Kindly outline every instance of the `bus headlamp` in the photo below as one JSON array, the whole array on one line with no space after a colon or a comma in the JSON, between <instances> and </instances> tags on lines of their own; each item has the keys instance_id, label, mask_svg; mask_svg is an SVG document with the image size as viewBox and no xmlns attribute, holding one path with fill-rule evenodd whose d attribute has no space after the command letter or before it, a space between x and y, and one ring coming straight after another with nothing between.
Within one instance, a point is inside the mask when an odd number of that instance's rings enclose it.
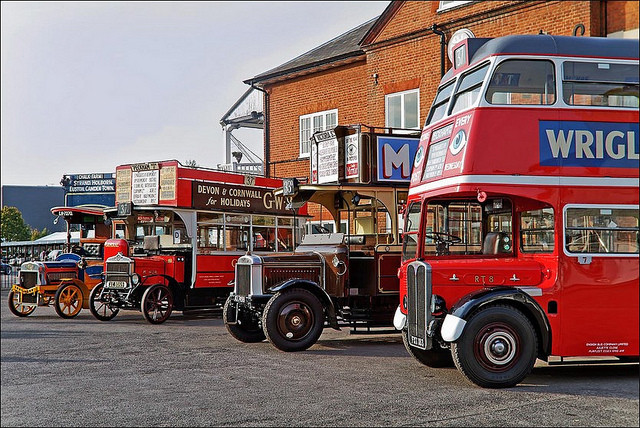
<instances>
[{"instance_id":1,"label":"bus headlamp","mask_svg":"<svg viewBox=\"0 0 640 428\"><path fill-rule=\"evenodd\" d=\"M132 276L131 280L133 285L136 286L140 284L141 280L141 278L139 274L135 273Z\"/></svg>"}]
</instances>

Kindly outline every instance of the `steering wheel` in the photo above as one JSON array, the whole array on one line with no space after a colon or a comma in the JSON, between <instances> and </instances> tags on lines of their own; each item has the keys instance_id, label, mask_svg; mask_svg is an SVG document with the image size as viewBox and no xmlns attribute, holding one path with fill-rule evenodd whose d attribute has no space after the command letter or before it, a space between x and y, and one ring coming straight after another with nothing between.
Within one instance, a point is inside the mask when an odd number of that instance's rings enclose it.
<instances>
[{"instance_id":1,"label":"steering wheel","mask_svg":"<svg viewBox=\"0 0 640 428\"><path fill-rule=\"evenodd\" d=\"M461 238L451 234L443 232L427 232L424 237L432 237L436 243L436 255L446 255L450 254L449 247L451 245L457 244L462 242Z\"/></svg>"},{"instance_id":2,"label":"steering wheel","mask_svg":"<svg viewBox=\"0 0 640 428\"><path fill-rule=\"evenodd\" d=\"M322 225L315 225L315 228L322 233L331 234L332 232L326 227Z\"/></svg>"}]
</instances>

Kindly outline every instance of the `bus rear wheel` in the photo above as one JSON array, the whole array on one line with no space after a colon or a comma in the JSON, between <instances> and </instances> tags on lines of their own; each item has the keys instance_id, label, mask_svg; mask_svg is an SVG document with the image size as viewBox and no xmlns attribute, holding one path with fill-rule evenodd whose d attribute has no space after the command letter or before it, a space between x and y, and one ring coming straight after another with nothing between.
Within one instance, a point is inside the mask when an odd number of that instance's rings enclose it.
<instances>
[{"instance_id":1,"label":"bus rear wheel","mask_svg":"<svg viewBox=\"0 0 640 428\"><path fill-rule=\"evenodd\" d=\"M254 343L263 341L266 337L257 319L255 319L248 313L240 308L236 308L236 304L233 302L231 297L228 297L223 308L223 320L226 328L230 335L240 342L249 343Z\"/></svg>"},{"instance_id":2,"label":"bus rear wheel","mask_svg":"<svg viewBox=\"0 0 640 428\"><path fill-rule=\"evenodd\" d=\"M533 326L527 317L520 311L512 307L498 305L484 308L473 315L467 322L461 337L457 341L452 343L451 351L455 365L466 378L479 386L487 388L504 388L514 386L523 380L530 372L535 364L537 353L537 336Z\"/></svg>"},{"instance_id":3,"label":"bus rear wheel","mask_svg":"<svg viewBox=\"0 0 640 428\"><path fill-rule=\"evenodd\" d=\"M26 305L21 302L21 296L13 291L8 294L8 305L10 310L13 315L20 317L24 317L28 316L34 312L37 306L33 305Z\"/></svg>"},{"instance_id":4,"label":"bus rear wheel","mask_svg":"<svg viewBox=\"0 0 640 428\"><path fill-rule=\"evenodd\" d=\"M279 292L270 299L264 309L262 323L265 336L278 349L288 352L305 350L315 344L324 329L324 309L321 303L313 293L303 289L291 289Z\"/></svg>"},{"instance_id":5,"label":"bus rear wheel","mask_svg":"<svg viewBox=\"0 0 640 428\"><path fill-rule=\"evenodd\" d=\"M407 330L402 330L402 337L405 348L409 354L422 364L432 368L454 367L454 365L450 351L442 348L435 341L433 345L434 348L430 350L424 350L414 347L409 344Z\"/></svg>"}]
</instances>

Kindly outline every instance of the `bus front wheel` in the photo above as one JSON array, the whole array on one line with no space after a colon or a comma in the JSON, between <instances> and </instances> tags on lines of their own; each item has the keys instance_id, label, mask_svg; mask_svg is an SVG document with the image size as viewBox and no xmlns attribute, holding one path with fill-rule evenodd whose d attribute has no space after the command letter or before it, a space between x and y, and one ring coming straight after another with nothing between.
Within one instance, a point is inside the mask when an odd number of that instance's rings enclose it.
<instances>
[{"instance_id":1,"label":"bus front wheel","mask_svg":"<svg viewBox=\"0 0 640 428\"><path fill-rule=\"evenodd\" d=\"M91 290L89 297L89 307L90 311L95 318L101 321L108 321L114 318L119 311L119 307L112 306L110 302L105 300L102 294L103 286L101 282Z\"/></svg>"},{"instance_id":2,"label":"bus front wheel","mask_svg":"<svg viewBox=\"0 0 640 428\"><path fill-rule=\"evenodd\" d=\"M519 310L508 306L497 305L487 307L474 314L467 322L461 337L457 341L452 343L451 351L455 365L466 378L479 386L487 388L502 388L511 387L522 381L530 372L535 364L537 353L537 336L533 326L527 317Z\"/></svg>"},{"instance_id":3,"label":"bus front wheel","mask_svg":"<svg viewBox=\"0 0 640 428\"><path fill-rule=\"evenodd\" d=\"M316 343L324 328L324 309L321 303L313 293L303 289L291 289L279 292L270 299L264 309L262 323L265 335L270 342L277 348L286 352L306 350Z\"/></svg>"}]
</instances>

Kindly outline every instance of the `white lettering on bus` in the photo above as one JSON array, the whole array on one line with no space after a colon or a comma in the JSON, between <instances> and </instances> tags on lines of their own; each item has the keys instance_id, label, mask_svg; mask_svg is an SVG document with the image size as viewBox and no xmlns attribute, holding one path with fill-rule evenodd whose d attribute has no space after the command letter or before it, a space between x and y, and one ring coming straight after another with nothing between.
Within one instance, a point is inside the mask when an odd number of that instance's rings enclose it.
<instances>
[{"instance_id":1,"label":"white lettering on bus","mask_svg":"<svg viewBox=\"0 0 640 428\"><path fill-rule=\"evenodd\" d=\"M639 154L635 150L635 131L627 131L626 137L626 141L624 140L625 134L620 131L614 130L608 133L605 138L603 131L595 131L595 136L590 130L568 130L566 135L561 129L556 137L554 130L547 129L546 132L553 157L557 159L560 155L564 158L568 158L570 149L573 142L575 142L576 154L576 158L603 159L605 154L612 159L622 159L639 160Z\"/></svg>"},{"instance_id":2,"label":"white lettering on bus","mask_svg":"<svg viewBox=\"0 0 640 428\"><path fill-rule=\"evenodd\" d=\"M471 114L467 114L469 115L462 116L457 118L455 122L455 126L457 129L457 127L466 125L469 121L471 117Z\"/></svg>"}]
</instances>

